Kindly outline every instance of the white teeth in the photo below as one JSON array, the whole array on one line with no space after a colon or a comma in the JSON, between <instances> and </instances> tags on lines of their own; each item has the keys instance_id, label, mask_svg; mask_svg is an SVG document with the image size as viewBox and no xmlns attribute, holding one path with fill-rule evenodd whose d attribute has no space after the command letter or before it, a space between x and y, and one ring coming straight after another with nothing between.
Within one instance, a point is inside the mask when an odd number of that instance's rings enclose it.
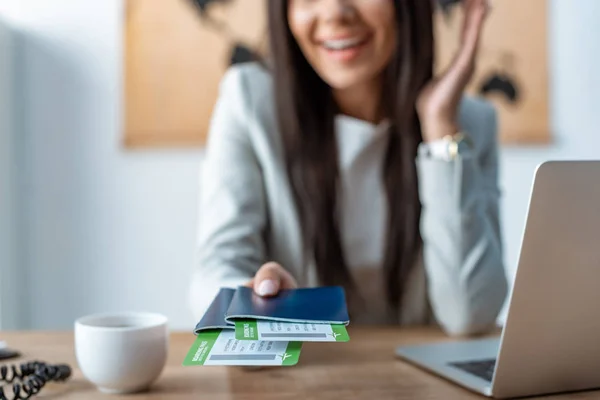
<instances>
[{"instance_id":1,"label":"white teeth","mask_svg":"<svg viewBox=\"0 0 600 400\"><path fill-rule=\"evenodd\" d=\"M329 40L323 42L325 48L332 50L341 50L356 46L362 42L362 38L350 38L349 39Z\"/></svg>"}]
</instances>

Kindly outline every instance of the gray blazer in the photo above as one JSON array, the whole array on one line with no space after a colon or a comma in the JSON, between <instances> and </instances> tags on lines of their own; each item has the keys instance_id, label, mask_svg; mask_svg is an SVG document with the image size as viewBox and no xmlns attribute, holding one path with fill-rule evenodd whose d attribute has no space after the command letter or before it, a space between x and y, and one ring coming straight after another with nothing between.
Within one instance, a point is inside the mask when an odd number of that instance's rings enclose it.
<instances>
[{"instance_id":1,"label":"gray blazer","mask_svg":"<svg viewBox=\"0 0 600 400\"><path fill-rule=\"evenodd\" d=\"M281 139L278 133L269 73L256 63L231 68L223 78L212 118L202 171L197 262L191 283L190 302L196 318L200 318L221 286L235 287L251 279L265 261L277 261L299 279L302 286L317 285L313 266L308 266L308 277L302 278L303 263L300 225L284 163ZM421 232L424 244L422 255L409 280L403 301L402 324L424 324L437 321L448 334L463 335L481 332L493 326L504 301L507 289L503 263L498 204L499 197L496 113L489 103L467 97L462 102L459 118L461 126L471 139L473 146L453 162L420 155L415 160L419 177L419 192L422 204Z\"/></svg>"}]
</instances>

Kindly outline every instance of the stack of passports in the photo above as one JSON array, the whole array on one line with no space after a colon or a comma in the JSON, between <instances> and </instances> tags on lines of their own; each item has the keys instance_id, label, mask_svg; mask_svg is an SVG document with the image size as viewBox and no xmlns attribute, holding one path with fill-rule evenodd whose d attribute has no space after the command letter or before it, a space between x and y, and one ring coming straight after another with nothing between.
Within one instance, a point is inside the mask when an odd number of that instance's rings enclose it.
<instances>
[{"instance_id":1,"label":"stack of passports","mask_svg":"<svg viewBox=\"0 0 600 400\"><path fill-rule=\"evenodd\" d=\"M303 342L348 342L349 338L346 328L349 320L344 290L339 286L305 289L282 290L277 296L265 298L256 295L251 288L241 287L236 289L222 288L213 301L205 314L196 326L194 331L196 338L184 361L184 366L209 365L269 366L285 366L294 365L298 362Z\"/></svg>"}]
</instances>

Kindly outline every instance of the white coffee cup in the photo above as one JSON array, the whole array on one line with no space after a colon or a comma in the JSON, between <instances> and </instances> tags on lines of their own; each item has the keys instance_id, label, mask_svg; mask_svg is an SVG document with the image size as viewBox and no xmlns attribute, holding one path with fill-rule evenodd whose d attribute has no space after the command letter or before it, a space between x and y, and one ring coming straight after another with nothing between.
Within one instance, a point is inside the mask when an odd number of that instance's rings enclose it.
<instances>
[{"instance_id":1,"label":"white coffee cup","mask_svg":"<svg viewBox=\"0 0 600 400\"><path fill-rule=\"evenodd\" d=\"M99 390L105 393L121 394L138 392L147 389L161 374L166 362L168 349L168 335L167 318L161 314L129 312L114 314L99 314L82 317L75 322L75 349L77 361L84 376L90 381L96 385Z\"/></svg>"}]
</instances>

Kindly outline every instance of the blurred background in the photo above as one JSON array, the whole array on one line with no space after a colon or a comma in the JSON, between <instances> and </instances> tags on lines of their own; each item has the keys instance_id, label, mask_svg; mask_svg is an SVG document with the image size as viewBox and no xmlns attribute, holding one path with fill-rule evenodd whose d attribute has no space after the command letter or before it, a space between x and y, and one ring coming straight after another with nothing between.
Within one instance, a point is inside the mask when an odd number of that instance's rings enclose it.
<instances>
[{"instance_id":1,"label":"blurred background","mask_svg":"<svg viewBox=\"0 0 600 400\"><path fill-rule=\"evenodd\" d=\"M188 285L194 265L194 255L197 226L197 200L203 184L198 180L203 158L203 147L192 139L187 146L138 145L151 142L154 132L128 143L125 130L144 125L145 120L128 120L126 111L145 105L128 104L128 98L123 96L127 73L135 80L136 66L125 66L127 32L125 0L0 0L0 329L70 329L76 317L89 313L123 310L149 310L167 314L172 329L191 330L195 324L187 303ZM517 261L533 175L537 164L548 159L593 159L600 153L598 122L600 110L600 0L547 0L548 108L551 138L539 143L504 143L501 150L502 219L507 275L512 279ZM198 63L210 58L211 51L225 51L211 46L201 49ZM236 62L249 56L246 47L235 45ZM214 91L214 81L209 89L195 88L192 94Z\"/></svg>"}]
</instances>

